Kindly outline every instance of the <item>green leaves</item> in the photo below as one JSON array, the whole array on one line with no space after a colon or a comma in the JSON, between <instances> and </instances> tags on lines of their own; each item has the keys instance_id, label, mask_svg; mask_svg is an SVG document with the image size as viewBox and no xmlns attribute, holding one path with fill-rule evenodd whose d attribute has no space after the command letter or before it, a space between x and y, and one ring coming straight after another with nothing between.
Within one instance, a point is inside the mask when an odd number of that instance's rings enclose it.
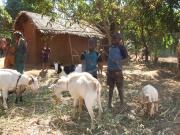
<instances>
[{"instance_id":1,"label":"green leaves","mask_svg":"<svg viewBox=\"0 0 180 135\"><path fill-rule=\"evenodd\" d=\"M169 34L168 34L164 36L163 39L163 45L166 47L164 48L168 48L173 45L174 41L173 36Z\"/></svg>"},{"instance_id":2,"label":"green leaves","mask_svg":"<svg viewBox=\"0 0 180 135\"><path fill-rule=\"evenodd\" d=\"M178 10L174 9L177 8L177 2L173 1L165 0L150 0L148 1L144 0L138 1L140 0L134 0L133 2L129 0L127 0L126 3L128 7L126 12L129 13L131 19L127 21L127 25L125 29L126 34L127 38L131 38L129 39L133 41L134 45L142 47L140 46L145 46L147 45L150 50L151 54L159 54L158 52L166 48L170 49L174 48L171 46L175 46L175 40L174 33L179 31L178 30L178 20L179 16L178 14Z\"/></svg>"},{"instance_id":3,"label":"green leaves","mask_svg":"<svg viewBox=\"0 0 180 135\"><path fill-rule=\"evenodd\" d=\"M30 11L39 13L49 15L53 14L54 6L55 1L53 0L42 0L44 1L40 0L7 0L6 5L6 9L12 17L14 20L15 18L19 12L24 10L26 11Z\"/></svg>"},{"instance_id":4,"label":"green leaves","mask_svg":"<svg viewBox=\"0 0 180 135\"><path fill-rule=\"evenodd\" d=\"M1 6L0 7L0 37L3 36L10 36L10 33L6 31L11 28L12 20L11 16L10 16L6 10Z\"/></svg>"}]
</instances>

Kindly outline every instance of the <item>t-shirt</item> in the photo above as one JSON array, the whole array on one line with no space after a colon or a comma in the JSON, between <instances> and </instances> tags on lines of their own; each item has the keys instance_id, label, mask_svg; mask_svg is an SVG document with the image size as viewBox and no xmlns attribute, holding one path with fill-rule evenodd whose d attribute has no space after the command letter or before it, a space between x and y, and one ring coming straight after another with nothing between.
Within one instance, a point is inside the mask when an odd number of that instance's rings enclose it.
<instances>
[{"instance_id":1,"label":"t-shirt","mask_svg":"<svg viewBox=\"0 0 180 135\"><path fill-rule=\"evenodd\" d=\"M128 54L126 48L122 45L118 46L112 45L109 49L108 64L108 70L121 70L122 68L122 60L128 57Z\"/></svg>"},{"instance_id":2,"label":"t-shirt","mask_svg":"<svg viewBox=\"0 0 180 135\"><path fill-rule=\"evenodd\" d=\"M81 56L81 60L83 60L83 64L86 64L84 65L85 71L85 72L89 72L90 74L95 75L97 74L97 69L98 57L98 53L95 51L91 52L89 51L85 51Z\"/></svg>"},{"instance_id":3,"label":"t-shirt","mask_svg":"<svg viewBox=\"0 0 180 135\"><path fill-rule=\"evenodd\" d=\"M20 38L17 46L16 47L16 51L15 55L16 61L24 61L26 56L27 48L27 44L25 39L24 38Z\"/></svg>"}]
</instances>

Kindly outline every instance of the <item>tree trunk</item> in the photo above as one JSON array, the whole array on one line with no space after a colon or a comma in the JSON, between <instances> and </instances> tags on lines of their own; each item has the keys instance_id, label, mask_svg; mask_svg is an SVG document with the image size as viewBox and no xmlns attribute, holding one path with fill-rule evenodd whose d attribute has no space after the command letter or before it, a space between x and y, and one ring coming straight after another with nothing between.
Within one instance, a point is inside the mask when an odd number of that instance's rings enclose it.
<instances>
[{"instance_id":1,"label":"tree trunk","mask_svg":"<svg viewBox=\"0 0 180 135\"><path fill-rule=\"evenodd\" d=\"M111 45L111 37L110 33L105 34L107 35L108 40L108 44Z\"/></svg>"},{"instance_id":2,"label":"tree trunk","mask_svg":"<svg viewBox=\"0 0 180 135\"><path fill-rule=\"evenodd\" d=\"M148 62L148 53L149 55L148 51L149 53L147 45L145 44L144 48L145 46L145 53L144 51L145 58L145 62Z\"/></svg>"},{"instance_id":3,"label":"tree trunk","mask_svg":"<svg viewBox=\"0 0 180 135\"><path fill-rule=\"evenodd\" d=\"M111 33L109 24L108 24L104 22L103 25L105 26L101 27L101 25L100 28L102 28L104 31L107 37L108 41L108 45L111 45Z\"/></svg>"},{"instance_id":4,"label":"tree trunk","mask_svg":"<svg viewBox=\"0 0 180 135\"><path fill-rule=\"evenodd\" d=\"M154 64L157 64L158 60L159 57L156 55L155 54L153 61Z\"/></svg>"},{"instance_id":5,"label":"tree trunk","mask_svg":"<svg viewBox=\"0 0 180 135\"><path fill-rule=\"evenodd\" d=\"M180 45L178 45L176 49L177 59L177 77L180 78Z\"/></svg>"},{"instance_id":6,"label":"tree trunk","mask_svg":"<svg viewBox=\"0 0 180 135\"><path fill-rule=\"evenodd\" d=\"M145 57L145 62L148 62L148 58L149 52L148 48L145 37L144 32L144 27L142 25L141 30L141 39L144 47L143 51L145 52L143 52Z\"/></svg>"},{"instance_id":7,"label":"tree trunk","mask_svg":"<svg viewBox=\"0 0 180 135\"><path fill-rule=\"evenodd\" d=\"M138 58L138 49L136 43L135 45L135 60L139 59Z\"/></svg>"}]
</instances>

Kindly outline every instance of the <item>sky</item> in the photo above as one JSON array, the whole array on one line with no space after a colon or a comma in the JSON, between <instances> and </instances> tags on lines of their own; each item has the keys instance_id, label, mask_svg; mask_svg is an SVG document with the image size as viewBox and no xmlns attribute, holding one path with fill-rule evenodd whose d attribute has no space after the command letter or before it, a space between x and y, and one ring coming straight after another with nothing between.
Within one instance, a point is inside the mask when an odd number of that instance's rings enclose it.
<instances>
[{"instance_id":1,"label":"sky","mask_svg":"<svg viewBox=\"0 0 180 135\"><path fill-rule=\"evenodd\" d=\"M2 6L5 0L0 0L0 5Z\"/></svg>"},{"instance_id":2,"label":"sky","mask_svg":"<svg viewBox=\"0 0 180 135\"><path fill-rule=\"evenodd\" d=\"M2 0L0 0L0 5L2 5Z\"/></svg>"}]
</instances>

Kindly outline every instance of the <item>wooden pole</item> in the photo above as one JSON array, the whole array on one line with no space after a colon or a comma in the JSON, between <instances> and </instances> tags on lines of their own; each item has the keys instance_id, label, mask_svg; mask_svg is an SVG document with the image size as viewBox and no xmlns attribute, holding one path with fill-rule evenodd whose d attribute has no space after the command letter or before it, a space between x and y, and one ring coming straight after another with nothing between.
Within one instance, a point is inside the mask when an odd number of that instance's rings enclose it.
<instances>
[{"instance_id":1,"label":"wooden pole","mask_svg":"<svg viewBox=\"0 0 180 135\"><path fill-rule=\"evenodd\" d=\"M70 35L68 34L69 43L70 49L71 61L72 63L70 64L74 64L73 56L72 52L72 48L71 39Z\"/></svg>"}]
</instances>

